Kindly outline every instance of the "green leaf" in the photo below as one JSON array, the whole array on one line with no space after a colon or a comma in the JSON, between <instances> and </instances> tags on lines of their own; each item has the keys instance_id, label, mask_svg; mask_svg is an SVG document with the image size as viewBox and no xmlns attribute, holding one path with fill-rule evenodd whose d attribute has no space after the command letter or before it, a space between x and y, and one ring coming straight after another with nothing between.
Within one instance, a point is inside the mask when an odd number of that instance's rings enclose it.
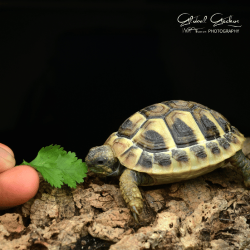
<instances>
[{"instance_id":1,"label":"green leaf","mask_svg":"<svg viewBox=\"0 0 250 250\"><path fill-rule=\"evenodd\" d=\"M33 167L42 174L45 180L49 182L52 186L59 187L64 183L71 187L76 188L76 183L80 183L83 182L83 178L86 177L87 167L86 163L82 162L82 160L76 157L75 153L69 151L68 153L59 145L51 145L43 148L39 151L37 156L34 160L29 163L24 160L21 165L28 165Z\"/></svg>"},{"instance_id":2,"label":"green leaf","mask_svg":"<svg viewBox=\"0 0 250 250\"><path fill-rule=\"evenodd\" d=\"M86 163L83 163L81 159L77 159L75 153L69 151L68 154L62 156L62 155L59 156L57 160L57 164L58 168L62 171L64 182L66 184L71 187L77 188L76 187L76 182L79 183L83 182L82 178L86 177L87 168Z\"/></svg>"},{"instance_id":3,"label":"green leaf","mask_svg":"<svg viewBox=\"0 0 250 250\"><path fill-rule=\"evenodd\" d=\"M37 166L35 166L36 170L40 172L46 181L47 181L53 186L59 188L61 188L61 185L63 185L63 176L60 170L56 168L52 168L48 165L44 165L43 167Z\"/></svg>"},{"instance_id":4,"label":"green leaf","mask_svg":"<svg viewBox=\"0 0 250 250\"><path fill-rule=\"evenodd\" d=\"M51 164L56 164L56 161L59 156L60 155L64 155L68 153L62 149L64 148L62 146L60 149L60 145L51 145L44 148L44 147L39 151L37 156L34 160L29 163L32 165L43 165L44 163Z\"/></svg>"}]
</instances>

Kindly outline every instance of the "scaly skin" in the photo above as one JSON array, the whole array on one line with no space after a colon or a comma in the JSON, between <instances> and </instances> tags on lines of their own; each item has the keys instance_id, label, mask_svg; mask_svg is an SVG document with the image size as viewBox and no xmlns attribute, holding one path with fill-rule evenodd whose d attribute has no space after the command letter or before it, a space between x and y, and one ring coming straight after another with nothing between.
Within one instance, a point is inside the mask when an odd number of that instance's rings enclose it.
<instances>
[{"instance_id":1,"label":"scaly skin","mask_svg":"<svg viewBox=\"0 0 250 250\"><path fill-rule=\"evenodd\" d=\"M126 169L123 173L120 178L120 188L124 199L127 204L128 204L131 211L137 223L139 222L138 217L141 212L142 212L143 206L143 200L142 196L138 187L138 185L144 185L153 182L153 180L149 175L142 173L137 172L129 169Z\"/></svg>"},{"instance_id":2,"label":"scaly skin","mask_svg":"<svg viewBox=\"0 0 250 250\"><path fill-rule=\"evenodd\" d=\"M250 160L247 158L245 156L242 151L243 150L239 150L235 155L230 158L230 163L234 166L238 168L242 173L244 181L245 186L248 188L250 188Z\"/></svg>"},{"instance_id":3,"label":"scaly skin","mask_svg":"<svg viewBox=\"0 0 250 250\"><path fill-rule=\"evenodd\" d=\"M139 214L142 212L143 206L143 200L140 191L138 187L138 182L134 176L131 170L127 169L123 172L123 173L120 178L120 188L124 199L127 204L128 204L131 211L137 223L138 221L139 223L138 218Z\"/></svg>"}]
</instances>

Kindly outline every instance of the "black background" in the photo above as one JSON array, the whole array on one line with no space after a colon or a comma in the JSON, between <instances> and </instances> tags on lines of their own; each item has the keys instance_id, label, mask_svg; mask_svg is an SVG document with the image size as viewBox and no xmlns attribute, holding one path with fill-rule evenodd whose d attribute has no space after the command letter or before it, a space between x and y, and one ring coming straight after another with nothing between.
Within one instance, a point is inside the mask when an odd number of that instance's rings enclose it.
<instances>
[{"instance_id":1,"label":"black background","mask_svg":"<svg viewBox=\"0 0 250 250\"><path fill-rule=\"evenodd\" d=\"M0 5L0 102L1 108L0 141L13 149L18 165L24 160L31 161L42 147L54 144L62 145L66 150L76 152L78 157L84 159L91 147L103 144L110 134L116 131L125 119L137 111L151 104L168 100L189 100L201 103L221 113L246 136L250 136L249 123L249 10L246 5L227 1L217 1L206 5L198 2L164 1L113 1L108 2L62 1L37 1L9 2ZM239 19L242 26L238 34L184 34L177 20L178 15L184 13L209 17L216 12L222 13L224 17L233 15L233 19Z\"/></svg>"}]
</instances>

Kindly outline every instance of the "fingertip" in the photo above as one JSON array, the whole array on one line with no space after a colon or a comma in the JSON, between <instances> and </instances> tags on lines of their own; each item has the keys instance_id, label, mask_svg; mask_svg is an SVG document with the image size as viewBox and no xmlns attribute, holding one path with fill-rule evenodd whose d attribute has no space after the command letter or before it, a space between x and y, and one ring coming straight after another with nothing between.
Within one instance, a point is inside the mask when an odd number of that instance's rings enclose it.
<instances>
[{"instance_id":1,"label":"fingertip","mask_svg":"<svg viewBox=\"0 0 250 250\"><path fill-rule=\"evenodd\" d=\"M14 153L9 147L4 144L0 143L0 148L3 148L5 150L14 157Z\"/></svg>"},{"instance_id":2,"label":"fingertip","mask_svg":"<svg viewBox=\"0 0 250 250\"><path fill-rule=\"evenodd\" d=\"M38 190L39 186L39 177L37 171L33 168L29 166L23 165L21 166L17 166L7 171L3 172L0 176L0 207L13 207L24 203L34 197Z\"/></svg>"},{"instance_id":3,"label":"fingertip","mask_svg":"<svg viewBox=\"0 0 250 250\"><path fill-rule=\"evenodd\" d=\"M27 182L26 183L24 179L23 181L23 185L25 182L24 189L25 193L28 194L29 194L30 200L33 196L34 197L38 190L39 186L39 177L38 173L34 168L27 165L23 165L15 167L18 168L22 168L22 170L23 178L27 180Z\"/></svg>"}]
</instances>

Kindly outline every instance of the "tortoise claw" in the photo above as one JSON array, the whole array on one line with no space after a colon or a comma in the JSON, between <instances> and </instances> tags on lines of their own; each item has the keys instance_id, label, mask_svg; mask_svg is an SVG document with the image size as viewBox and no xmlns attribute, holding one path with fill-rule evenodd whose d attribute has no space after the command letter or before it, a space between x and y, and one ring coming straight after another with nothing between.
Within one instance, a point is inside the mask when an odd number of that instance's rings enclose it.
<instances>
[{"instance_id":1,"label":"tortoise claw","mask_svg":"<svg viewBox=\"0 0 250 250\"><path fill-rule=\"evenodd\" d=\"M139 223L139 219L138 216L139 214L135 206L132 206L131 210L134 218L137 223Z\"/></svg>"}]
</instances>

